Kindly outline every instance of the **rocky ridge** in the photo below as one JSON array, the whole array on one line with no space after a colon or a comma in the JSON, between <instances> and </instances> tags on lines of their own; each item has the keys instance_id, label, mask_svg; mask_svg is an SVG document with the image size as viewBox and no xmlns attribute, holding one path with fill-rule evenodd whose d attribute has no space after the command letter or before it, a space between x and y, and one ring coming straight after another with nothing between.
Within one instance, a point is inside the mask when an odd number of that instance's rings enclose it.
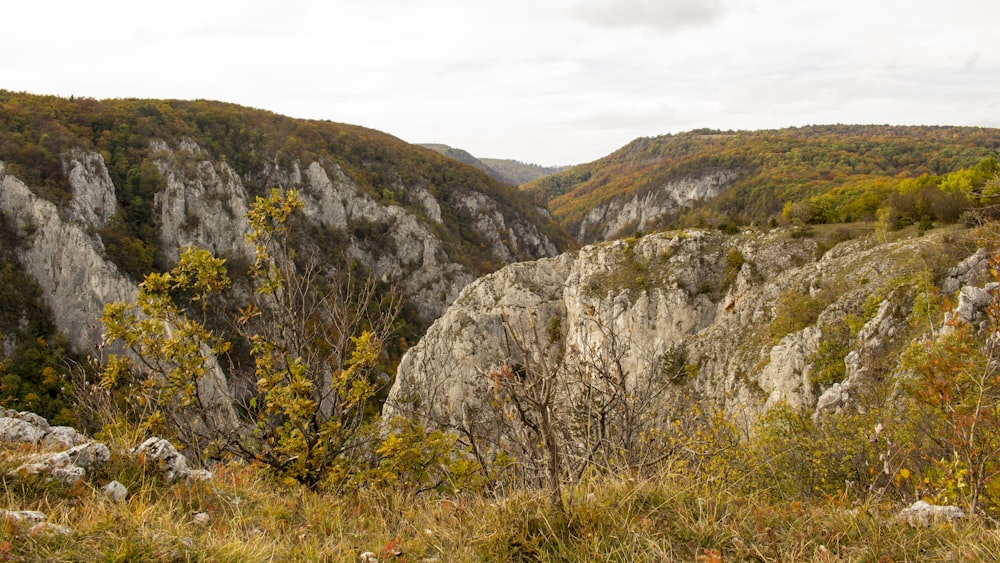
<instances>
[{"instance_id":1,"label":"rocky ridge","mask_svg":"<svg viewBox=\"0 0 1000 563\"><path fill-rule=\"evenodd\" d=\"M115 217L117 205L116 189L101 154L74 147L61 155L62 166L73 196L59 205L43 198L0 163L0 208L16 242L15 255L28 275L37 280L59 331L67 335L71 347L79 353L92 353L103 346L100 318L107 303L135 300L138 285L108 259L99 231ZM442 204L423 184L399 185L423 211L419 213L408 207L381 203L356 184L337 164L316 160L304 166L296 160L284 166L274 160L265 174L273 187L299 190L303 197L305 222L336 236L342 247L334 250L364 266L380 281L398 287L415 309L420 320L429 324L477 274L451 259L433 225L443 223ZM150 160L163 183L152 204L163 262L174 264L182 247L200 246L241 265L250 260L253 254L244 237L249 227L246 216L252 197L240 176L225 160L216 159L191 139L168 141L154 138L149 141ZM466 215L470 227L482 237L484 250L500 261L513 261L527 257L555 255L559 249L531 221L501 206L492 196L456 186L450 193L449 207ZM219 417L234 429L236 424L225 373L214 358L209 358L209 375L201 380L202 395Z\"/></svg>"},{"instance_id":2,"label":"rocky ridge","mask_svg":"<svg viewBox=\"0 0 1000 563\"><path fill-rule=\"evenodd\" d=\"M398 413L416 414L454 429L469 425L478 416L490 394L488 372L501 363L518 360L506 340L504 325L524 335L534 325L541 348L567 351L562 365L591 364L608 357L617 358L630 378L660 377L666 358L684 358L684 370L668 385L671 395L692 394L706 398L732 412L750 415L782 402L820 417L822 412L848 408L867 387L884 379L894 366L893 360L914 335L910 323L916 298L930 281L965 286L981 279L987 255L979 252L955 267L965 252L946 231L879 245L871 236L846 241L826 251L815 239L791 238L787 231L748 232L734 237L711 231L670 232L588 246L577 252L535 262L511 265L470 285L403 359L383 414L390 417Z\"/></svg>"}]
</instances>

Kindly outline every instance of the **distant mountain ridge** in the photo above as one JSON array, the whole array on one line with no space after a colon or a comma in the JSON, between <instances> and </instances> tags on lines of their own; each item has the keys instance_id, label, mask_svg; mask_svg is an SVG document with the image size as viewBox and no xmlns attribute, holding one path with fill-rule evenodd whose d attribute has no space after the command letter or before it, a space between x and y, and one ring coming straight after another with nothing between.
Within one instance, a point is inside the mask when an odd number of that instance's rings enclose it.
<instances>
[{"instance_id":1,"label":"distant mountain ridge","mask_svg":"<svg viewBox=\"0 0 1000 563\"><path fill-rule=\"evenodd\" d=\"M685 226L681 216L703 214L740 224L761 223L780 213L785 203L802 201L837 189L861 189L927 175L943 175L977 165L982 159L997 158L1000 147L1000 129L965 127L859 125L830 125L756 131L732 131L702 130L636 139L612 154L590 163L582 164L521 186L539 205L546 205L557 221L582 243L630 235L637 231ZM687 222L696 227L701 220L696 217Z\"/></svg>"},{"instance_id":2,"label":"distant mountain ridge","mask_svg":"<svg viewBox=\"0 0 1000 563\"><path fill-rule=\"evenodd\" d=\"M518 186L561 171L570 167L566 166L547 167L535 164L525 163L512 159L478 158L464 150L451 147L443 144L427 143L420 146L433 150L448 157L483 170L496 179L509 185Z\"/></svg>"}]
</instances>

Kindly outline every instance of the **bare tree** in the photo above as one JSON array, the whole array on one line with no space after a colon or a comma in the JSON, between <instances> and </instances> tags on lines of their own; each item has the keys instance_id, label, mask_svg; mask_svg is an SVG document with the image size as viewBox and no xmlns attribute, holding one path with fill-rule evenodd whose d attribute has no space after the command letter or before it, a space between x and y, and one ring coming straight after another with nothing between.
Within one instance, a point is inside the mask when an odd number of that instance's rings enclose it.
<instances>
[{"instance_id":1,"label":"bare tree","mask_svg":"<svg viewBox=\"0 0 1000 563\"><path fill-rule=\"evenodd\" d=\"M665 396L686 372L686 356L682 348L675 347L659 354L643 351L640 346L594 316L585 319L593 337L584 344L567 345L561 332L561 321L555 319L545 332L541 330L533 314L529 312L517 321L502 313L503 336L508 356L488 371L494 414L493 421L499 429L498 445L515 458L526 477L534 476L547 489L554 505L563 506L561 489L564 482L578 480L589 470L608 472L620 470L635 471L655 465L664 456L657 450L654 435L667 424ZM636 366L633 374L626 365ZM475 432L465 429L474 438Z\"/></svg>"},{"instance_id":2,"label":"bare tree","mask_svg":"<svg viewBox=\"0 0 1000 563\"><path fill-rule=\"evenodd\" d=\"M566 460L564 451L567 445L565 433L568 429L557 411L560 381L564 368L564 353L559 340L544 342L536 324L534 315L528 313L527 322L514 326L506 314L502 315L505 341L511 353L510 360L491 369L489 373L494 401L493 406L499 411L499 420L505 428L504 442L526 470L542 476L553 506L565 507L562 496L562 482L566 475Z\"/></svg>"}]
</instances>

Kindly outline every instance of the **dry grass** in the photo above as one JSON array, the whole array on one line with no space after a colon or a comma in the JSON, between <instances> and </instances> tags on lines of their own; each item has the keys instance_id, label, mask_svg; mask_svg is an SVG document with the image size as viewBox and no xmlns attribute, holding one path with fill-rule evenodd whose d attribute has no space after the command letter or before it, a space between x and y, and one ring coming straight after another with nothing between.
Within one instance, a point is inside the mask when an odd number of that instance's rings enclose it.
<instances>
[{"instance_id":1,"label":"dry grass","mask_svg":"<svg viewBox=\"0 0 1000 563\"><path fill-rule=\"evenodd\" d=\"M212 483L169 483L145 473L135 462L117 458L97 476L70 488L33 477L7 476L2 478L4 507L47 512L50 522L73 529L68 537L53 532L32 534L27 528L8 523L0 527L0 560L38 561L357 561L360 553L371 550L383 561L838 561L1000 560L1000 537L994 527L978 519L917 530L892 521L899 507L838 497L801 502L776 501L762 493L746 495L718 483L699 482L684 474L668 473L645 479L599 478L567 488L569 510L561 512L549 505L541 491L519 491L501 498L469 493L413 496L377 488L340 494L282 485L253 465L218 466ZM118 504L102 496L98 486L113 478L130 483L130 498ZM7 450L0 464L6 474L24 450ZM210 515L208 524L196 523L193 516L200 511Z\"/></svg>"}]
</instances>

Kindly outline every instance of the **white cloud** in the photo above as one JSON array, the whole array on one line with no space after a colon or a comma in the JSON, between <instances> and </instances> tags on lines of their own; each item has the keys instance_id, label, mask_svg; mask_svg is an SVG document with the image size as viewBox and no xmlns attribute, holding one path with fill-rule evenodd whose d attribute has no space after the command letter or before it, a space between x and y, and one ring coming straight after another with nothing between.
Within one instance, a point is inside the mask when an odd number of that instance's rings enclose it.
<instances>
[{"instance_id":1,"label":"white cloud","mask_svg":"<svg viewBox=\"0 0 1000 563\"><path fill-rule=\"evenodd\" d=\"M722 17L725 12L724 2L720 0L582 0L580 3L570 8L569 14L595 27L620 28L649 28L662 31L675 31L680 29L707 25Z\"/></svg>"}]
</instances>

